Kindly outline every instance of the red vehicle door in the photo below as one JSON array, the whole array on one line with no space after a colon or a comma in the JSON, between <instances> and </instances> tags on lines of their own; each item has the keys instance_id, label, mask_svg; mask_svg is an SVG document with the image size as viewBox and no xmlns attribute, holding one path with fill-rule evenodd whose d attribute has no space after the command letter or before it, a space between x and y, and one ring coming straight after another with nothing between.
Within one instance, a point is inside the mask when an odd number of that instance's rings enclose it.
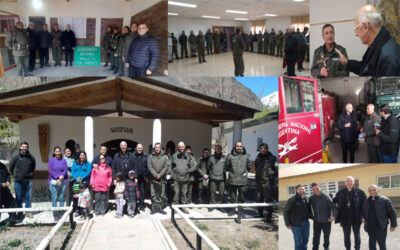
<instances>
[{"instance_id":1,"label":"red vehicle door","mask_svg":"<svg viewBox=\"0 0 400 250\"><path fill-rule=\"evenodd\" d=\"M322 153L321 130L320 117L318 101L318 88L316 79L301 77L279 77L279 119L278 151L279 163L285 163L286 157L289 163L322 163Z\"/></svg>"}]
</instances>

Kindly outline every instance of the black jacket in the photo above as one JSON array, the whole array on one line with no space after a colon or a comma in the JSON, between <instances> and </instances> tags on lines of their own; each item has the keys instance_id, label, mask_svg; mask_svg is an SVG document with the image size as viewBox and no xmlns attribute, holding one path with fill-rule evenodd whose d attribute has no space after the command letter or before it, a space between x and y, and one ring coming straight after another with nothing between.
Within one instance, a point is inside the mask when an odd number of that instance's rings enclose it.
<instances>
[{"instance_id":1,"label":"black jacket","mask_svg":"<svg viewBox=\"0 0 400 250\"><path fill-rule=\"evenodd\" d=\"M276 178L278 174L277 165L277 159L269 150L266 155L258 154L255 160L255 165L256 173L255 178L258 183L268 183L273 184L275 179Z\"/></svg>"},{"instance_id":2,"label":"black jacket","mask_svg":"<svg viewBox=\"0 0 400 250\"><path fill-rule=\"evenodd\" d=\"M133 166L132 156L133 154L127 151L124 155L120 150L119 152L115 154L113 159L112 166L112 178L115 179L116 177L116 173L121 172L124 176L126 180L128 178L128 174L130 170L134 170L134 164Z\"/></svg>"},{"instance_id":3,"label":"black jacket","mask_svg":"<svg viewBox=\"0 0 400 250\"><path fill-rule=\"evenodd\" d=\"M29 40L29 49L31 50L35 50L37 45L37 33L33 30L29 28L26 29L28 34Z\"/></svg>"},{"instance_id":4,"label":"black jacket","mask_svg":"<svg viewBox=\"0 0 400 250\"><path fill-rule=\"evenodd\" d=\"M299 39L296 33L294 32L292 32L289 36L286 42L285 49L284 48L285 53L285 57L286 61L291 62L296 62L298 58L300 49L299 43Z\"/></svg>"},{"instance_id":5,"label":"black jacket","mask_svg":"<svg viewBox=\"0 0 400 250\"><path fill-rule=\"evenodd\" d=\"M187 36L185 35L180 35L179 38L179 42L181 46L186 46L187 44Z\"/></svg>"},{"instance_id":6,"label":"black jacket","mask_svg":"<svg viewBox=\"0 0 400 250\"><path fill-rule=\"evenodd\" d=\"M310 217L311 211L308 198L306 196L302 197L296 193L296 195L292 196L287 202L283 212L284 216L285 225L288 226L297 226L297 227L301 226L301 222L305 220L304 219L308 220Z\"/></svg>"},{"instance_id":7,"label":"black jacket","mask_svg":"<svg viewBox=\"0 0 400 250\"><path fill-rule=\"evenodd\" d=\"M26 154L22 154L20 150L19 152L15 154L11 157L9 165L10 167L10 171L13 176L15 181L18 181L29 180L33 178L33 173L35 169L36 165L35 159L34 156L29 153L29 151L28 150Z\"/></svg>"},{"instance_id":8,"label":"black jacket","mask_svg":"<svg viewBox=\"0 0 400 250\"><path fill-rule=\"evenodd\" d=\"M76 45L76 40L74 32L72 30L68 31L66 30L62 33L61 40L61 47L65 47L65 49L71 49L75 47Z\"/></svg>"},{"instance_id":9,"label":"black jacket","mask_svg":"<svg viewBox=\"0 0 400 250\"><path fill-rule=\"evenodd\" d=\"M376 77L391 76L400 76L400 46L391 36L388 30L383 26L373 42L368 48L363 56L362 61L349 60L347 64L347 69L352 72L360 76L372 76Z\"/></svg>"},{"instance_id":10,"label":"black jacket","mask_svg":"<svg viewBox=\"0 0 400 250\"><path fill-rule=\"evenodd\" d=\"M353 186L354 192L353 200L356 210L356 216L355 220L359 225L361 223L361 219L362 207L366 198L366 194L361 189L354 187ZM333 200L334 203L337 204L338 210L338 215L335 221L335 223L342 223L344 220L344 214L340 212L346 205L346 195L345 193L346 189L341 189L343 190L338 191L336 195Z\"/></svg>"},{"instance_id":11,"label":"black jacket","mask_svg":"<svg viewBox=\"0 0 400 250\"><path fill-rule=\"evenodd\" d=\"M312 216L311 214L312 219L316 222L322 223L326 223L331 217L335 217L336 218L338 213L337 209L332 200L329 196L321 191L320 195L312 195L309 199L309 203L310 201Z\"/></svg>"},{"instance_id":12,"label":"black jacket","mask_svg":"<svg viewBox=\"0 0 400 250\"><path fill-rule=\"evenodd\" d=\"M379 150L383 155L390 156L397 156L399 148L398 149L399 125L399 121L395 118L393 114L386 119L382 118L381 122L380 127L381 132L378 135L380 141L379 146Z\"/></svg>"},{"instance_id":13,"label":"black jacket","mask_svg":"<svg viewBox=\"0 0 400 250\"><path fill-rule=\"evenodd\" d=\"M341 141L343 141L347 143L353 142L357 139L358 135L358 125L357 121L356 116L353 112L348 115L346 112L344 112L340 114L338 122L338 125L337 125L340 130L340 137ZM351 127L345 127L346 122L347 123L351 123Z\"/></svg>"},{"instance_id":14,"label":"black jacket","mask_svg":"<svg viewBox=\"0 0 400 250\"><path fill-rule=\"evenodd\" d=\"M125 188L124 195L128 202L134 202L137 200L139 196L137 184L135 181L136 180L131 180L129 177L125 182Z\"/></svg>"},{"instance_id":15,"label":"black jacket","mask_svg":"<svg viewBox=\"0 0 400 250\"><path fill-rule=\"evenodd\" d=\"M135 151L132 155L131 161L132 160L136 175L136 178L147 178L148 176L147 160L147 156L143 151L141 152L143 153L139 154Z\"/></svg>"},{"instance_id":16,"label":"black jacket","mask_svg":"<svg viewBox=\"0 0 400 250\"><path fill-rule=\"evenodd\" d=\"M10 179L10 175L8 170L6 166L2 163L0 161L0 190L3 187L2 184L7 182L11 183Z\"/></svg>"},{"instance_id":17,"label":"black jacket","mask_svg":"<svg viewBox=\"0 0 400 250\"><path fill-rule=\"evenodd\" d=\"M39 49L40 48L47 48L52 47L52 37L49 31L40 30L37 34L37 39Z\"/></svg>"},{"instance_id":18,"label":"black jacket","mask_svg":"<svg viewBox=\"0 0 400 250\"><path fill-rule=\"evenodd\" d=\"M390 219L391 228L392 227L397 227L397 218L395 210L391 202L391 200L384 196L382 196L378 195L375 199L375 208L376 218L378 222L380 230L381 229L387 230L386 229ZM368 228L368 222L369 210L370 202L372 198L370 197L366 199L365 199L363 204L363 208L361 217L365 219L366 221L365 225L364 227L367 232Z\"/></svg>"}]
</instances>

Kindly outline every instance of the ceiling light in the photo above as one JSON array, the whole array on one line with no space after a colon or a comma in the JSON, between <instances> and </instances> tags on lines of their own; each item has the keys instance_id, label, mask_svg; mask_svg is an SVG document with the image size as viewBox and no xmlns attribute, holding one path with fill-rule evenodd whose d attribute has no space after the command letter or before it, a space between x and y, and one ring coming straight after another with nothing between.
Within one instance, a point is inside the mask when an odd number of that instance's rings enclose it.
<instances>
[{"instance_id":1,"label":"ceiling light","mask_svg":"<svg viewBox=\"0 0 400 250\"><path fill-rule=\"evenodd\" d=\"M205 18L218 19L220 19L222 17L214 16L203 15L202 17Z\"/></svg>"},{"instance_id":2,"label":"ceiling light","mask_svg":"<svg viewBox=\"0 0 400 250\"><path fill-rule=\"evenodd\" d=\"M304 0L292 0L296 2L302 2L306 0Z\"/></svg>"},{"instance_id":3,"label":"ceiling light","mask_svg":"<svg viewBox=\"0 0 400 250\"><path fill-rule=\"evenodd\" d=\"M39 10L40 9L42 8L43 4L44 3L40 0L33 0L32 3L34 8Z\"/></svg>"},{"instance_id":4,"label":"ceiling light","mask_svg":"<svg viewBox=\"0 0 400 250\"><path fill-rule=\"evenodd\" d=\"M243 11L231 10L225 10L226 13L243 14L248 14L248 12L247 11Z\"/></svg>"},{"instance_id":5,"label":"ceiling light","mask_svg":"<svg viewBox=\"0 0 400 250\"><path fill-rule=\"evenodd\" d=\"M182 7L195 8L198 6L194 4L182 3L183 2L168 1L168 4L171 5L180 6Z\"/></svg>"},{"instance_id":6,"label":"ceiling light","mask_svg":"<svg viewBox=\"0 0 400 250\"><path fill-rule=\"evenodd\" d=\"M274 17L278 15L275 14L264 14L264 16Z\"/></svg>"},{"instance_id":7,"label":"ceiling light","mask_svg":"<svg viewBox=\"0 0 400 250\"><path fill-rule=\"evenodd\" d=\"M174 16L178 16L180 14L176 13L168 13L168 15Z\"/></svg>"},{"instance_id":8,"label":"ceiling light","mask_svg":"<svg viewBox=\"0 0 400 250\"><path fill-rule=\"evenodd\" d=\"M248 21L248 18L234 18L234 20L239 21Z\"/></svg>"}]
</instances>

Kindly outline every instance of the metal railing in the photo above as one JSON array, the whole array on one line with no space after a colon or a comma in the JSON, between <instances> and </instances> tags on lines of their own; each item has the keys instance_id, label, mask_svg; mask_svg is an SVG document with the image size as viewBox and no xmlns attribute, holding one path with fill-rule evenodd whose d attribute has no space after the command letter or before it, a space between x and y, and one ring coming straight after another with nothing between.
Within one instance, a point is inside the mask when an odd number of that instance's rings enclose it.
<instances>
[{"instance_id":1,"label":"metal railing","mask_svg":"<svg viewBox=\"0 0 400 250\"><path fill-rule=\"evenodd\" d=\"M241 223L242 214L243 212L243 208L248 207L270 207L277 206L280 204L277 202L273 202L269 203L242 203L220 204L193 204L171 205L171 222L176 225L175 217L175 213L178 213L186 222L196 233L196 250L202 250L202 244L201 240L203 239L213 250L219 249L219 247L217 246L190 220L190 218L181 211L180 208L238 208L237 217L237 223Z\"/></svg>"}]
</instances>

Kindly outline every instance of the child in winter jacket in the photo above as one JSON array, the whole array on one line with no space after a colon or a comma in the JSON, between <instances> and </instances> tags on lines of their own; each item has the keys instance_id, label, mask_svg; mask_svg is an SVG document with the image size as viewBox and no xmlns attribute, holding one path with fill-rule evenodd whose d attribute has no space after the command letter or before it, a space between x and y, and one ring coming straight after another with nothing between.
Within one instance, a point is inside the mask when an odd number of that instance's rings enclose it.
<instances>
[{"instance_id":1,"label":"child in winter jacket","mask_svg":"<svg viewBox=\"0 0 400 250\"><path fill-rule=\"evenodd\" d=\"M134 170L130 170L128 176L129 178L126 180L125 185L125 198L127 202L127 208L128 216L132 218L136 215L136 208L137 200L139 197L137 182L135 178L135 172Z\"/></svg>"},{"instance_id":2,"label":"child in winter jacket","mask_svg":"<svg viewBox=\"0 0 400 250\"><path fill-rule=\"evenodd\" d=\"M120 172L119 171L116 175L116 183L114 193L116 201L116 213L115 217L118 218L122 218L123 216L124 195L125 187L124 177L122 173Z\"/></svg>"},{"instance_id":3,"label":"child in winter jacket","mask_svg":"<svg viewBox=\"0 0 400 250\"><path fill-rule=\"evenodd\" d=\"M91 200L89 188L87 186L85 182L83 182L79 185L80 191L80 192L78 195L78 211L81 216L81 218L85 219L89 216L90 198Z\"/></svg>"}]
</instances>

